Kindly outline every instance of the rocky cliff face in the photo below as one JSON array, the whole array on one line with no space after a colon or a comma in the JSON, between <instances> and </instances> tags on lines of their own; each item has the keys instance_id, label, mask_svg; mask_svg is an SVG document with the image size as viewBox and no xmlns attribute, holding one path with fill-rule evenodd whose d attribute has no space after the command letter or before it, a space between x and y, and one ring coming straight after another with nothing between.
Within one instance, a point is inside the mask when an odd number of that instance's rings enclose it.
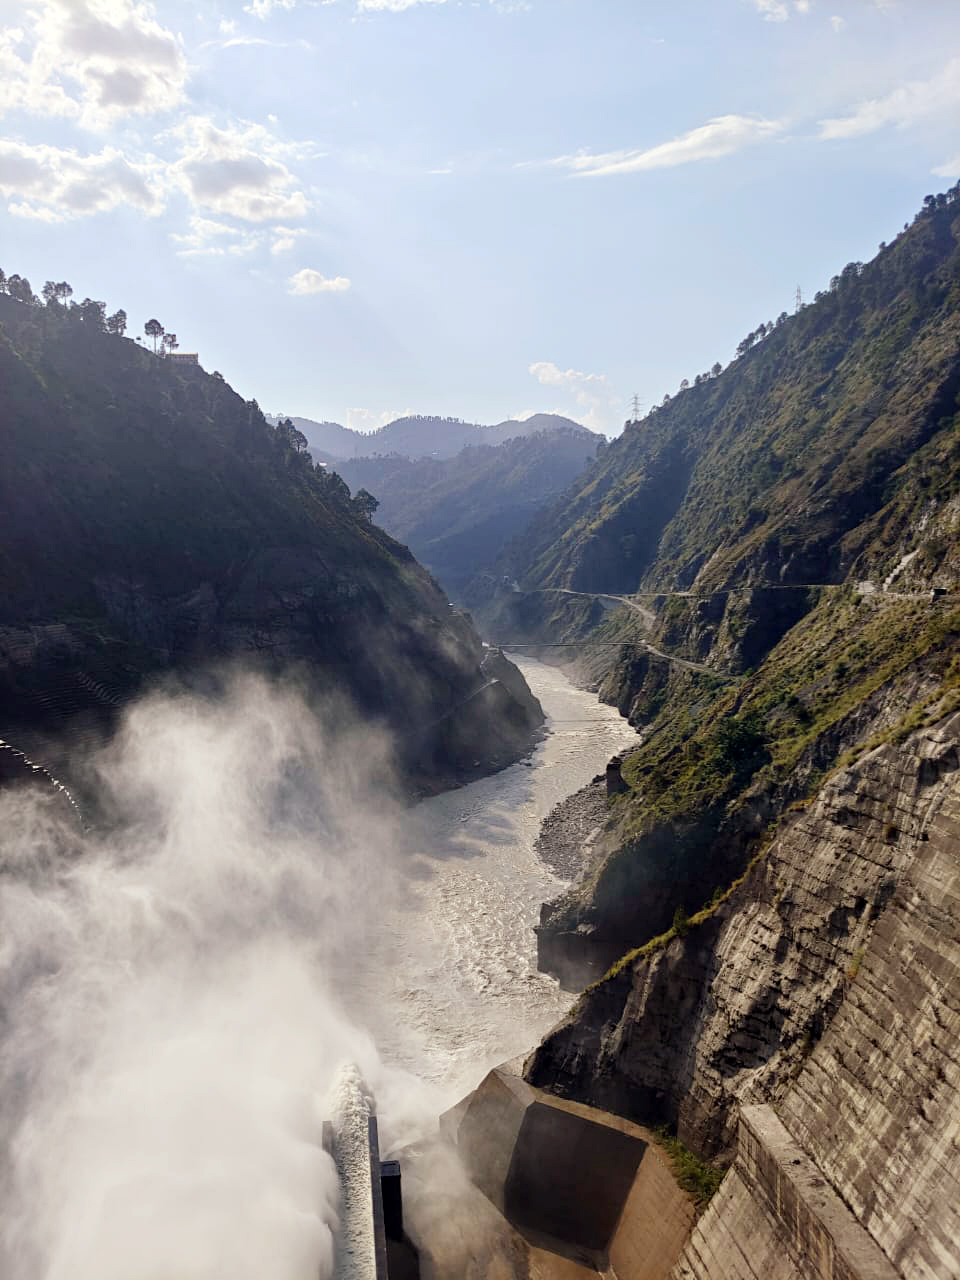
<instances>
[{"instance_id":1,"label":"rocky cliff face","mask_svg":"<svg viewBox=\"0 0 960 1280\"><path fill-rule=\"evenodd\" d=\"M902 1276L955 1276L960 1225L960 1151L957 1108L960 996L960 715L952 714L897 745L883 745L829 779L810 807L794 816L728 898L679 935L629 961L585 993L577 1007L532 1056L525 1071L531 1083L647 1121L673 1121L684 1141L701 1153L730 1158L741 1105L772 1102L793 1136ZM689 1259L685 1275L763 1274L763 1269L704 1270ZM723 1213L719 1200L709 1220L732 1222Z\"/></svg>"}]
</instances>

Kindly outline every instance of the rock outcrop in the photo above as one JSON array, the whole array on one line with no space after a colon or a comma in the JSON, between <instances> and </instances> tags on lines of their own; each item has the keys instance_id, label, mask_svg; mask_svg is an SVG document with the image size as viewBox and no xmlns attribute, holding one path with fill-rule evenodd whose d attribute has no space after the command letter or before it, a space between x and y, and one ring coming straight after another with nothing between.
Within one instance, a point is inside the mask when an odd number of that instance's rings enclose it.
<instances>
[{"instance_id":1,"label":"rock outcrop","mask_svg":"<svg viewBox=\"0 0 960 1280\"><path fill-rule=\"evenodd\" d=\"M724 902L651 954L639 954L590 990L527 1062L526 1077L535 1085L643 1121L673 1122L683 1141L702 1154L731 1159L742 1105L774 1104L786 1128L901 1277L946 1277L960 1274L960 1115L957 1105L960 1065L960 715L954 714L898 745L883 745L829 779L810 808L794 817ZM728 1178L699 1230L700 1263L689 1249L683 1276L764 1276L762 1258L706 1267L710 1221L729 1232L738 1178Z\"/></svg>"}]
</instances>

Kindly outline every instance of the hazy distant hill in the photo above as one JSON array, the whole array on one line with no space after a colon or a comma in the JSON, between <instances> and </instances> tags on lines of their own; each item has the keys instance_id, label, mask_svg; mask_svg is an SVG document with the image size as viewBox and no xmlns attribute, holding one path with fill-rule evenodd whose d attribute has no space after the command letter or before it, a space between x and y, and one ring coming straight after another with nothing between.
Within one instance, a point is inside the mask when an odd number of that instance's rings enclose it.
<instances>
[{"instance_id":1,"label":"hazy distant hill","mask_svg":"<svg viewBox=\"0 0 960 1280\"><path fill-rule=\"evenodd\" d=\"M357 443L365 438L362 434L334 422L317 422L303 418L291 418L295 426L306 435L311 452L321 459L332 458L347 458L356 456ZM276 416L267 415L267 420L275 424L280 418Z\"/></svg>"},{"instance_id":2,"label":"hazy distant hill","mask_svg":"<svg viewBox=\"0 0 960 1280\"><path fill-rule=\"evenodd\" d=\"M335 463L336 471L355 492L364 487L380 501L377 522L400 541L405 542L452 593L479 570L492 566L507 541L524 530L534 514L566 491L596 451L599 437L578 427L562 426L527 434L500 444L469 445L452 458L410 458L394 455L357 459ZM546 415L538 415L539 421L565 422Z\"/></svg>"},{"instance_id":3,"label":"hazy distant hill","mask_svg":"<svg viewBox=\"0 0 960 1280\"><path fill-rule=\"evenodd\" d=\"M458 419L419 415L398 419L373 432L361 433L332 422L319 422L299 417L291 418L295 425L307 438L309 448L318 460L347 459L384 454L398 454L408 458L432 457L451 458L469 445L498 445L510 439L553 430L574 431L596 442L596 435L568 418L552 414L536 414L523 421L509 420L490 426L468 423Z\"/></svg>"}]
</instances>

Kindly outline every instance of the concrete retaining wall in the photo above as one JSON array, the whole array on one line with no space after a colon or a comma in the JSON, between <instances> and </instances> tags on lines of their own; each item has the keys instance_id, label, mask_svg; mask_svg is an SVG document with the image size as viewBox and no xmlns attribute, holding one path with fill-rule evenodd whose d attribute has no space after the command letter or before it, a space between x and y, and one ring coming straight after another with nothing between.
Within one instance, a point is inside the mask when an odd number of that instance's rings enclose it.
<instances>
[{"instance_id":1,"label":"concrete retaining wall","mask_svg":"<svg viewBox=\"0 0 960 1280\"><path fill-rule=\"evenodd\" d=\"M473 1182L538 1253L540 1275L549 1276L549 1254L556 1255L560 1275L571 1262L615 1280L666 1280L691 1230L697 1212L689 1197L678 1188L668 1161L647 1129L590 1106L555 1097L528 1085L511 1070L502 1068L491 1072L446 1126L452 1134L455 1121L460 1156Z\"/></svg>"},{"instance_id":2,"label":"concrete retaining wall","mask_svg":"<svg viewBox=\"0 0 960 1280\"><path fill-rule=\"evenodd\" d=\"M736 1162L694 1233L673 1275L675 1280L898 1280L898 1273L769 1106L754 1106L741 1109Z\"/></svg>"}]
</instances>

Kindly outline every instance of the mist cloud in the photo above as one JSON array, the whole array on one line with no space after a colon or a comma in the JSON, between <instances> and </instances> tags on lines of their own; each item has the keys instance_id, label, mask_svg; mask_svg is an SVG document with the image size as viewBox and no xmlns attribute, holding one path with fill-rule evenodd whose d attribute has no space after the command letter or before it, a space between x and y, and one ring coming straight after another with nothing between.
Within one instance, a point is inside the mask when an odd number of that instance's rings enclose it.
<instances>
[{"instance_id":1,"label":"mist cloud","mask_svg":"<svg viewBox=\"0 0 960 1280\"><path fill-rule=\"evenodd\" d=\"M5 1208L0 1233L0 1274L10 1280L130 1280L130 1276L171 1275L190 1280L228 1274L232 1280L312 1280L330 1274L338 1195L332 1162L319 1146L326 1091L344 1061L355 1062L376 1093L400 1098L410 1082L380 1063L371 1033L351 1023L340 996L380 905L398 890L392 833L397 812L388 741L359 727L335 704L318 719L293 692L241 677L222 699L157 694L132 710L117 740L98 762L101 781L114 816L109 833L78 832L49 796L19 790L0 794L0 1102L0 1190Z\"/></svg>"}]
</instances>

